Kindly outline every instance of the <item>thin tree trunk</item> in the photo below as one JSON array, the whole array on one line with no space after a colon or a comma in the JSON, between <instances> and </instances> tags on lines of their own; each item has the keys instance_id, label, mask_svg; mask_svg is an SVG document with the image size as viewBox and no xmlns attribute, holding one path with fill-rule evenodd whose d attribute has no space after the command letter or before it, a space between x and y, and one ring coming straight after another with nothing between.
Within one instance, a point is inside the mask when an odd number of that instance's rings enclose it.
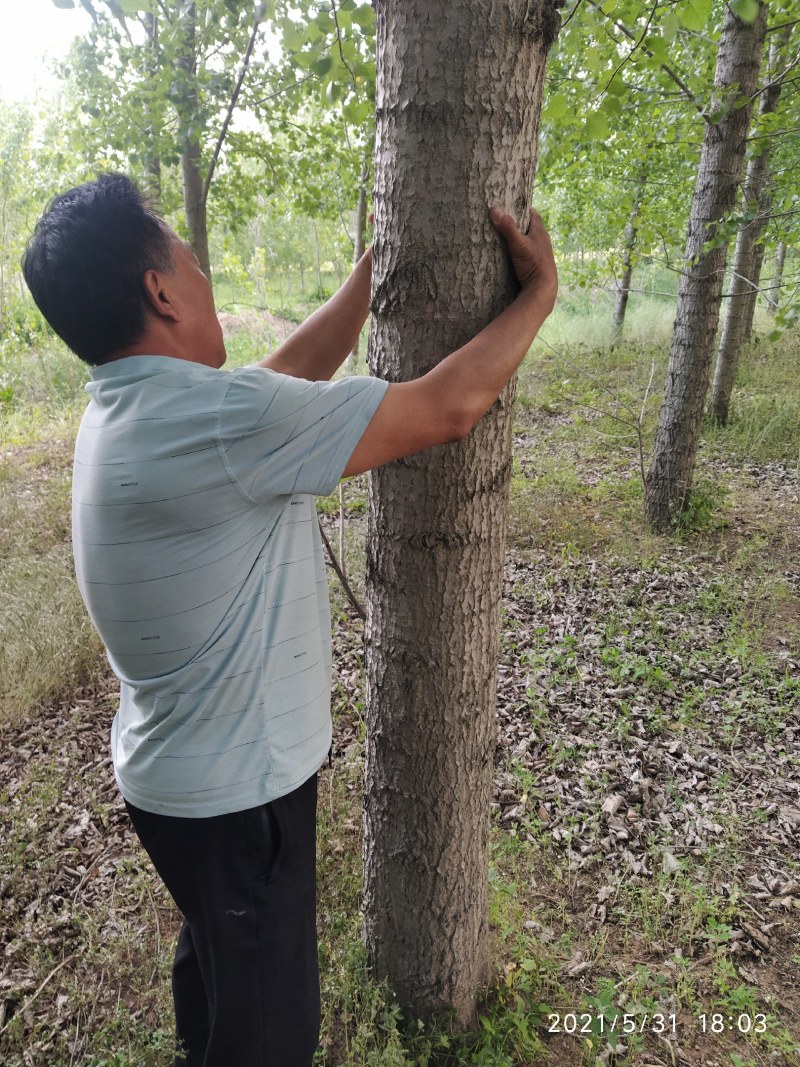
<instances>
[{"instance_id":1,"label":"thin tree trunk","mask_svg":"<svg viewBox=\"0 0 800 1067\"><path fill-rule=\"evenodd\" d=\"M731 396L742 348L753 319L763 252L759 255L760 240L770 214L771 198L768 188L769 166L769 137L761 141L762 151L750 160L747 170L743 199L743 221L737 234L729 296L726 305L708 413L713 420L724 426L728 421ZM770 81L782 41L773 41L770 47L766 87L761 95L760 116L776 112L781 90L781 81Z\"/></svg>"},{"instance_id":2,"label":"thin tree trunk","mask_svg":"<svg viewBox=\"0 0 800 1067\"><path fill-rule=\"evenodd\" d=\"M768 310L773 316L777 312L779 305L779 293L783 283L783 275L787 248L787 244L783 239L778 243L776 251L775 272L772 281L771 291L768 297Z\"/></svg>"},{"instance_id":3,"label":"thin tree trunk","mask_svg":"<svg viewBox=\"0 0 800 1067\"><path fill-rule=\"evenodd\" d=\"M690 217L683 271L680 280L675 328L670 349L666 388L645 493L647 519L654 530L666 531L688 503L710 373L714 342L717 330L726 254L726 245L708 248L709 240L734 205L743 162L753 96L756 90L766 25L766 5L761 2L755 22L744 23L726 6L716 65L714 110L721 114L717 122L707 123Z\"/></svg>"},{"instance_id":4,"label":"thin tree trunk","mask_svg":"<svg viewBox=\"0 0 800 1067\"><path fill-rule=\"evenodd\" d=\"M487 905L489 810L493 769L499 613L511 455L513 384L463 444L437 448L375 470L370 480L367 558L367 731L364 853L365 867L365 935L375 975L388 979L409 1021L447 1011L459 1027L474 1022L476 998L490 976ZM504 206L527 226L545 60L560 23L553 0L377 0L378 60L374 267L369 362L373 373L394 382L417 378L470 338L508 304L516 290L505 251L487 216L492 204Z\"/></svg>"},{"instance_id":5,"label":"thin tree trunk","mask_svg":"<svg viewBox=\"0 0 800 1067\"><path fill-rule=\"evenodd\" d=\"M743 344L748 344L751 340L758 293L757 288L760 284L761 275L765 250L763 240L759 240L754 249L754 272L753 276L754 288L746 296L744 315ZM765 192L765 196L770 195Z\"/></svg>"},{"instance_id":6,"label":"thin tree trunk","mask_svg":"<svg viewBox=\"0 0 800 1067\"><path fill-rule=\"evenodd\" d=\"M202 162L201 144L195 131L199 124L199 104L197 88L196 5L190 2L183 14L184 45L179 64L184 76L184 86L178 106L183 140L181 157L183 184L184 208L190 244L204 273L212 281L208 241L206 202L204 191L205 174Z\"/></svg>"},{"instance_id":7,"label":"thin tree trunk","mask_svg":"<svg viewBox=\"0 0 800 1067\"><path fill-rule=\"evenodd\" d=\"M321 250L317 223L316 220L313 224L315 244L316 260L318 299L323 300L323 289L321 267Z\"/></svg>"},{"instance_id":8,"label":"thin tree trunk","mask_svg":"<svg viewBox=\"0 0 800 1067\"><path fill-rule=\"evenodd\" d=\"M200 143L196 140L190 140L185 143L181 159L182 165L184 204L187 226L189 233L189 242L199 262L201 268L208 278L212 280L208 239L206 203L203 197L203 183L204 179Z\"/></svg>"},{"instance_id":9,"label":"thin tree trunk","mask_svg":"<svg viewBox=\"0 0 800 1067\"><path fill-rule=\"evenodd\" d=\"M623 257L622 261L623 271L617 291L613 316L613 336L615 341L619 339L622 333L629 297L633 266L633 251L635 246L637 233L637 222L640 210L640 201L636 199L631 214L626 224L623 234Z\"/></svg>"},{"instance_id":10,"label":"thin tree trunk","mask_svg":"<svg viewBox=\"0 0 800 1067\"><path fill-rule=\"evenodd\" d=\"M147 190L150 200L157 204L161 196L161 162L157 144L157 138L155 125L151 120L146 130L147 146L145 162L145 167ZM144 12L143 18L148 44L148 75L153 79L157 73L160 60L159 51L159 29L158 14ZM152 105L149 106L152 114Z\"/></svg>"}]
</instances>

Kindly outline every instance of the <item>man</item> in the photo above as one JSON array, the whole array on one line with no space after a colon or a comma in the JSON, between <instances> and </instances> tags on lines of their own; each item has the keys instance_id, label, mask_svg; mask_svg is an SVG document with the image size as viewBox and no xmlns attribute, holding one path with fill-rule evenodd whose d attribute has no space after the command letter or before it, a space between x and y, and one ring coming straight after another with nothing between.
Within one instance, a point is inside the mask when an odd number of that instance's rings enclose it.
<instances>
[{"instance_id":1,"label":"man","mask_svg":"<svg viewBox=\"0 0 800 1067\"><path fill-rule=\"evenodd\" d=\"M318 1042L320 1015L315 903L316 774L330 745L330 624L326 576L312 496L330 493L340 479L432 446L462 439L501 393L553 306L558 282L549 239L534 212L527 237L504 212L492 211L493 222L507 243L522 290L514 303L477 336L419 380L394 385L364 376L329 381L352 348L368 313L371 255L367 252L341 290L257 366L222 373L226 352L209 284L190 249L152 212L128 178L109 174L57 197L39 221L24 256L24 274L38 306L58 334L91 367L90 398L76 442L73 488L73 541L78 584L121 684L120 708L111 730L115 775L137 833L184 917L172 972L180 1063L195 1067L309 1067Z\"/></svg>"}]
</instances>

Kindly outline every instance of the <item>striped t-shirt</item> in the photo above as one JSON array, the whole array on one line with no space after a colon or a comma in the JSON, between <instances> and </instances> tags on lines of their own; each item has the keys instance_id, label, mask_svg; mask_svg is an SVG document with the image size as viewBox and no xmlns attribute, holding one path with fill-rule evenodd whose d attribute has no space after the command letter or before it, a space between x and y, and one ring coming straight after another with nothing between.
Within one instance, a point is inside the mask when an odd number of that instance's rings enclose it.
<instances>
[{"instance_id":1,"label":"striped t-shirt","mask_svg":"<svg viewBox=\"0 0 800 1067\"><path fill-rule=\"evenodd\" d=\"M169 815L203 817L254 807L293 790L319 768L330 745L330 619L325 567L312 495L332 492L388 384L366 376L311 383L255 366L227 372L167 356L133 356L93 369L89 401L76 442L73 489L73 545L79 587L121 684L120 707L111 730L115 774L123 796L138 808Z\"/></svg>"}]
</instances>

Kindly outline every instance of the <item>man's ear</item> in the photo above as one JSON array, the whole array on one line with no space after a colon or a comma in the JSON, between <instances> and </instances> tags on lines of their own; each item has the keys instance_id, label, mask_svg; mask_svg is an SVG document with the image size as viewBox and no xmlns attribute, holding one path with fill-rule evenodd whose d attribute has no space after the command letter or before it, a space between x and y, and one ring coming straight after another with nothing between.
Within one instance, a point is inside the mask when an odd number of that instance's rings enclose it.
<instances>
[{"instance_id":1,"label":"man's ear","mask_svg":"<svg viewBox=\"0 0 800 1067\"><path fill-rule=\"evenodd\" d=\"M143 274L142 283L151 311L159 317L179 321L180 317L178 311L173 302L170 295L168 280L168 275L155 269L150 269Z\"/></svg>"}]
</instances>

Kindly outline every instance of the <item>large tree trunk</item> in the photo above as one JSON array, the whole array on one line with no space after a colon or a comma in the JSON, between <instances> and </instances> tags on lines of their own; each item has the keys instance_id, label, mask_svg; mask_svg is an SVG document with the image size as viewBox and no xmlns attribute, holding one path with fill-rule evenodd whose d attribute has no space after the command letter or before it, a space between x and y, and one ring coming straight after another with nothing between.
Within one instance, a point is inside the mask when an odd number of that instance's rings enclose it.
<instances>
[{"instance_id":1,"label":"large tree trunk","mask_svg":"<svg viewBox=\"0 0 800 1067\"><path fill-rule=\"evenodd\" d=\"M768 309L770 313L774 315L777 311L779 306L780 290L783 283L783 275L787 249L787 245L786 241L782 240L778 243L776 251L775 272L772 280L770 293L768 296Z\"/></svg>"},{"instance_id":2,"label":"large tree trunk","mask_svg":"<svg viewBox=\"0 0 800 1067\"><path fill-rule=\"evenodd\" d=\"M743 221L738 232L729 294L726 307L708 413L719 425L726 425L729 417L730 400L741 351L753 319L763 253L760 241L770 214L771 200L768 189L769 165L769 137L761 141L761 151L751 159L747 169L743 200ZM780 43L773 41L769 56L767 84L761 95L760 112L762 116L776 112L781 90L781 81L769 81L774 70Z\"/></svg>"},{"instance_id":3,"label":"large tree trunk","mask_svg":"<svg viewBox=\"0 0 800 1067\"><path fill-rule=\"evenodd\" d=\"M715 100L710 110L720 117L706 126L688 232L683 271L680 281L676 319L670 350L666 388L645 493L647 518L654 530L667 530L688 501L699 440L718 319L727 247L706 247L718 225L733 208L740 179L753 96L756 90L766 24L766 4L761 3L754 23L742 23L727 4L718 51L715 78Z\"/></svg>"},{"instance_id":4,"label":"large tree trunk","mask_svg":"<svg viewBox=\"0 0 800 1067\"><path fill-rule=\"evenodd\" d=\"M184 43L179 65L183 73L183 85L178 107L183 142L181 156L185 218L191 246L204 273L212 281L209 255L204 171L201 146L197 131L200 126L200 107L196 81L197 69L196 18L196 5L190 2L182 14Z\"/></svg>"},{"instance_id":5,"label":"large tree trunk","mask_svg":"<svg viewBox=\"0 0 800 1067\"><path fill-rule=\"evenodd\" d=\"M499 613L511 455L513 389L511 385L465 443L435 449L380 468L371 477L367 558L367 732L365 818L365 933L370 960L378 977L387 978L409 1020L449 1011L458 1027L473 1023L477 995L490 976L487 909L489 809L493 768ZM374 374L394 382L417 378L470 338L508 305L516 290L506 253L487 216L492 204L504 206L526 227L535 166L536 138L546 55L560 25L554 0L377 0L378 60L374 267L369 362Z\"/></svg>"}]
</instances>

